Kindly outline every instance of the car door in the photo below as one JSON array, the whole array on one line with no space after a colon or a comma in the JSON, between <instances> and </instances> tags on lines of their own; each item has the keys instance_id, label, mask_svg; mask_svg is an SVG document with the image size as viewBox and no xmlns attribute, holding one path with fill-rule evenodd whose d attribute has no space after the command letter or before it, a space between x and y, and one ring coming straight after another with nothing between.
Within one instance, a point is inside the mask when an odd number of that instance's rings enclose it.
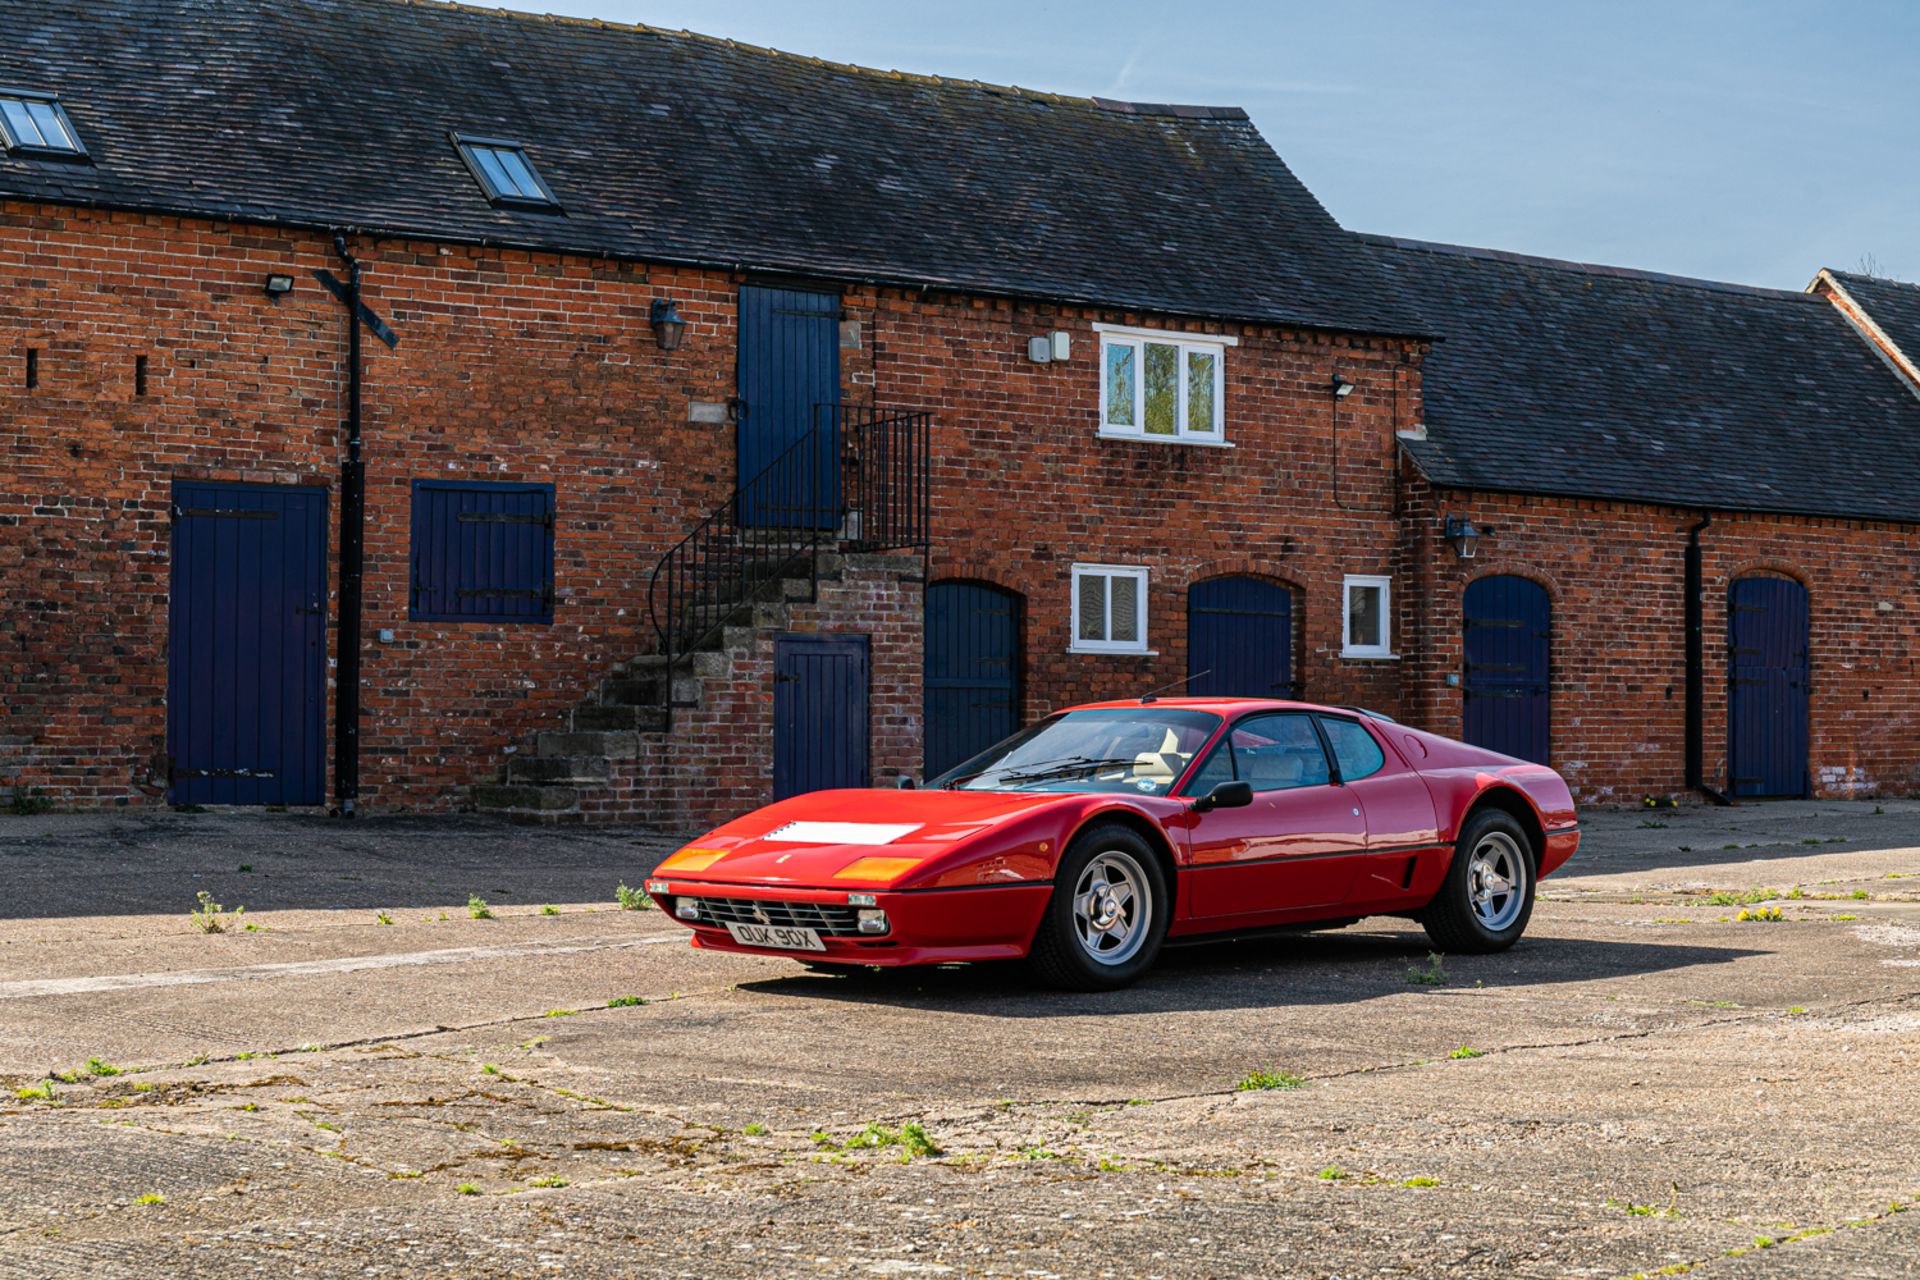
<instances>
[{"instance_id":1,"label":"car door","mask_svg":"<svg viewBox=\"0 0 1920 1280\"><path fill-rule=\"evenodd\" d=\"M1357 802L1367 822L1366 856L1355 861L1356 874L1351 880L1349 902L1380 905L1418 894L1425 882L1420 873L1423 860L1436 872L1445 863L1437 829L1436 809L1426 784L1374 727L1357 718L1323 714L1317 716L1343 787Z\"/></svg>"},{"instance_id":2,"label":"car door","mask_svg":"<svg viewBox=\"0 0 1920 1280\"><path fill-rule=\"evenodd\" d=\"M1246 780L1254 787L1253 804L1189 815L1190 901L1195 917L1229 917L1324 906L1345 901L1365 848L1366 825L1358 798L1338 783L1310 713L1287 712L1256 713L1240 720L1224 735L1187 789L1189 796L1203 795L1220 781Z\"/></svg>"}]
</instances>

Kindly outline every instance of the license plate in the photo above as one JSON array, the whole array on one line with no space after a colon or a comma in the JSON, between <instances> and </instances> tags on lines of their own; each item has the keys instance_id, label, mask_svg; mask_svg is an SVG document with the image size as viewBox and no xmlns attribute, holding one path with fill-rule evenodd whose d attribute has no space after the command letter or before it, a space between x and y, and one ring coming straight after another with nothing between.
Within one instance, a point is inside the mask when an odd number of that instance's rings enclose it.
<instances>
[{"instance_id":1,"label":"license plate","mask_svg":"<svg viewBox=\"0 0 1920 1280\"><path fill-rule=\"evenodd\" d=\"M816 930L801 927L775 926L730 922L726 926L734 941L743 945L786 950L822 952L826 949Z\"/></svg>"}]
</instances>

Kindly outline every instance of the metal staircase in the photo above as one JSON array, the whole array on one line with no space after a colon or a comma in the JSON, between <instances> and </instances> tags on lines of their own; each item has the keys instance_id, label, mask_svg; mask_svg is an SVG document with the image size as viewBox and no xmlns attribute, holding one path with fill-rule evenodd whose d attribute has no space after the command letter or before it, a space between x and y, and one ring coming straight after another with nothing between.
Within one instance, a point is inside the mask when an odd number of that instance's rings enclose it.
<instances>
[{"instance_id":1,"label":"metal staircase","mask_svg":"<svg viewBox=\"0 0 1920 1280\"><path fill-rule=\"evenodd\" d=\"M730 676L735 660L759 640L787 628L790 606L818 601L821 582L839 578L850 557L913 551L923 578L929 527L930 415L872 407L818 406L814 427L704 518L656 563L648 583L648 610L658 639L657 650L620 663L568 717L565 727L537 732L529 750L515 750L497 780L472 786L469 798L476 809L540 821L587 821L598 814L594 797L624 773L620 763L661 753L675 726L675 712L700 706L705 682Z\"/></svg>"}]
</instances>

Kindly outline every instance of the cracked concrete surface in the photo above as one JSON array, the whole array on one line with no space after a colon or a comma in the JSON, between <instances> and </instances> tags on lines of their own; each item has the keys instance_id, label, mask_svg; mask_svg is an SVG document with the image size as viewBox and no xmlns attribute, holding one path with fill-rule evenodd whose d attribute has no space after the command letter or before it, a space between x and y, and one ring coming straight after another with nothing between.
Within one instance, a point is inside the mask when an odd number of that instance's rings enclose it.
<instances>
[{"instance_id":1,"label":"cracked concrete surface","mask_svg":"<svg viewBox=\"0 0 1920 1280\"><path fill-rule=\"evenodd\" d=\"M638 833L533 831L472 821L368 820L352 825L266 814L63 816L0 820L0 859L11 889L0 932L0 1275L406 1275L1339 1276L1920 1276L1920 803L1888 802L1591 815L1587 850L1545 893L1524 944L1500 957L1444 957L1439 984L1408 981L1430 967L1424 936L1403 921L1372 920L1336 933L1178 950L1135 990L1101 997L1034 992L1011 966L817 978L786 959L695 954L658 914L614 909L614 884L636 885L669 846ZM195 932L186 915L199 889L244 912L220 935ZM1236 1089L1254 1068L1300 1077L1298 1088ZM496 919L471 919L468 895L486 899Z\"/></svg>"}]
</instances>

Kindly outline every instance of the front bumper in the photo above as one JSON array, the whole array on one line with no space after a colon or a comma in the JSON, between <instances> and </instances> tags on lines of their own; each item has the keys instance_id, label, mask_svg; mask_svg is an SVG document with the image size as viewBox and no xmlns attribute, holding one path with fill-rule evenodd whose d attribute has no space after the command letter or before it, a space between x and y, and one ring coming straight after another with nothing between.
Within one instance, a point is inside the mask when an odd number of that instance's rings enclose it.
<instances>
[{"instance_id":1,"label":"front bumper","mask_svg":"<svg viewBox=\"0 0 1920 1280\"><path fill-rule=\"evenodd\" d=\"M651 879L652 895L668 916L691 930L694 947L747 954L780 955L816 962L890 966L1013 959L1026 956L1053 888L1049 881L968 888L872 892L873 905L886 913L890 931L880 936L822 934L825 951L795 951L750 946L736 942L724 927L679 920L674 913L678 897L804 903L843 907L848 904L848 890L715 883L670 875Z\"/></svg>"}]
</instances>

